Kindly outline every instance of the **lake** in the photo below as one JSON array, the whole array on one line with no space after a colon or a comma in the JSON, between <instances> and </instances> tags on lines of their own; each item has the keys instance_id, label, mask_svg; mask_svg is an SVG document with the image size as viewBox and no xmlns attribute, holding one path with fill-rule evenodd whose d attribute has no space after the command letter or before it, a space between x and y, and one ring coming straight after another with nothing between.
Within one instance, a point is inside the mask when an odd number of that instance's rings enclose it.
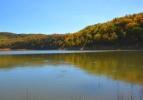
<instances>
[{"instance_id":1,"label":"lake","mask_svg":"<svg viewBox=\"0 0 143 100\"><path fill-rule=\"evenodd\" d=\"M33 51L0 51L0 100L143 100L143 51L96 51L98 52L90 51Z\"/></svg>"}]
</instances>

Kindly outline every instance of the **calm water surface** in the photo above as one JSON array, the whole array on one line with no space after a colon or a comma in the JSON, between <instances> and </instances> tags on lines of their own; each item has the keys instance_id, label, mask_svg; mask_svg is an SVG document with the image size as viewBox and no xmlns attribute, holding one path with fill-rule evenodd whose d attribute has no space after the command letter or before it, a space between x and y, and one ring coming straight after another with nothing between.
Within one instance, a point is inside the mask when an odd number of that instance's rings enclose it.
<instances>
[{"instance_id":1,"label":"calm water surface","mask_svg":"<svg viewBox=\"0 0 143 100\"><path fill-rule=\"evenodd\" d=\"M10 51L4 52L0 51L0 100L143 100L143 51L130 51L94 52L84 52L82 53L75 51L75 53L72 51L15 51Z\"/></svg>"}]
</instances>

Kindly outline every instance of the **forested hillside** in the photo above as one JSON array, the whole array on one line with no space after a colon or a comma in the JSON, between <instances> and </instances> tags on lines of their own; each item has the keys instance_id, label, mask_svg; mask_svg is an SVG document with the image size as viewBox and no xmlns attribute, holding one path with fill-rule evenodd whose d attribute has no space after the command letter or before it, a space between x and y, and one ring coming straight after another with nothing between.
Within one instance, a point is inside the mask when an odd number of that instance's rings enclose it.
<instances>
[{"instance_id":1,"label":"forested hillside","mask_svg":"<svg viewBox=\"0 0 143 100\"><path fill-rule=\"evenodd\" d=\"M143 49L143 13L138 13L140 14L129 15L124 17L116 18L111 21L104 23L100 23L93 25L87 27L75 33L59 34L48 35L40 34L19 34L4 32L0 32L0 49L6 49L4 48L13 49L60 49L92 49L90 50L99 49Z\"/></svg>"}]
</instances>

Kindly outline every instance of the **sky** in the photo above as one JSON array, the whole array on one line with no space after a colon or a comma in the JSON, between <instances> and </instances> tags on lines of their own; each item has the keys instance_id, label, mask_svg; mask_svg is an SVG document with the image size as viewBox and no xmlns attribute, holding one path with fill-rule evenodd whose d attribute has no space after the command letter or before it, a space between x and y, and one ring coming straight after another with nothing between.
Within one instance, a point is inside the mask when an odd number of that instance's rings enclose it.
<instances>
[{"instance_id":1,"label":"sky","mask_svg":"<svg viewBox=\"0 0 143 100\"><path fill-rule=\"evenodd\" d=\"M143 0L0 0L0 31L3 32L27 33L44 33L48 34L57 33L63 33L74 32L78 31L87 26L108 21L116 17L124 16L125 15L143 12Z\"/></svg>"}]
</instances>

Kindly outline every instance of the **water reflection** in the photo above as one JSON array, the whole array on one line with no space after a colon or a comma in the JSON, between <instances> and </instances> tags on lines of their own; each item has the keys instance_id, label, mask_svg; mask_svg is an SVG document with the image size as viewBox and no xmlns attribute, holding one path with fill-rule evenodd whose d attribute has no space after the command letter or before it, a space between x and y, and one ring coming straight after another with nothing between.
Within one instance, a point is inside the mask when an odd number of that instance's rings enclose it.
<instances>
[{"instance_id":1,"label":"water reflection","mask_svg":"<svg viewBox=\"0 0 143 100\"><path fill-rule=\"evenodd\" d=\"M47 100L48 98L52 98L56 96L55 100L59 100L61 97L61 100L66 97L70 96L74 100L132 100L142 100L143 96L143 52L109 52L107 53L100 53L64 54L40 55L16 55L0 56L0 99L5 100L12 100L9 98L13 98L13 100L18 100L20 97L20 100Z\"/></svg>"}]
</instances>

